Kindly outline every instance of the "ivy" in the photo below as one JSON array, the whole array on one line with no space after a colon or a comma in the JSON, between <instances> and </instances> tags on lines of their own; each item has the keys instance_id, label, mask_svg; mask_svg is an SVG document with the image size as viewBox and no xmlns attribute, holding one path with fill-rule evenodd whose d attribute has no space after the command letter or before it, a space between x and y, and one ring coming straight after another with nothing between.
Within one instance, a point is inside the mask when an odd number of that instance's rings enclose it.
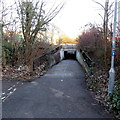
<instances>
[{"instance_id":1,"label":"ivy","mask_svg":"<svg viewBox=\"0 0 120 120\"><path fill-rule=\"evenodd\" d=\"M116 81L115 83L115 87L113 91L110 95L109 106L112 111L113 111L116 116L120 117L120 81Z\"/></svg>"}]
</instances>

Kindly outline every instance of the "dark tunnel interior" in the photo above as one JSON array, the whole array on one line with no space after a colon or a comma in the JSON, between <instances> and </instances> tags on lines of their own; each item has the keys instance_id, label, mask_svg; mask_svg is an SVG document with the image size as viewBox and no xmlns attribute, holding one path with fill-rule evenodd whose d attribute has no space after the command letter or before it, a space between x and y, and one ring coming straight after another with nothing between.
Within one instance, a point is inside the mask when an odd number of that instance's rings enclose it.
<instances>
[{"instance_id":1,"label":"dark tunnel interior","mask_svg":"<svg viewBox=\"0 0 120 120\"><path fill-rule=\"evenodd\" d=\"M76 60L76 52L72 53L67 51L64 51L64 59L71 59Z\"/></svg>"}]
</instances>

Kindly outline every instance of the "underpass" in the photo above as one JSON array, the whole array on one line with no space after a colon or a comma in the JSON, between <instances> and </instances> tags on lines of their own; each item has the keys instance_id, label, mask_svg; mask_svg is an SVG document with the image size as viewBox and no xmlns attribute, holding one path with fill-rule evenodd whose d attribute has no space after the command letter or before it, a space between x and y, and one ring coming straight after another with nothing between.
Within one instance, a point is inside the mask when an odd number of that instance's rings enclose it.
<instances>
[{"instance_id":1,"label":"underpass","mask_svg":"<svg viewBox=\"0 0 120 120\"><path fill-rule=\"evenodd\" d=\"M61 50L63 55L63 59L74 59L75 61L76 57L76 45L72 44L74 45L63 45Z\"/></svg>"},{"instance_id":2,"label":"underpass","mask_svg":"<svg viewBox=\"0 0 120 120\"><path fill-rule=\"evenodd\" d=\"M62 48L60 51L61 59L62 57L61 62L58 63L51 67L44 76L41 77L30 82L25 83L21 86L12 94L6 99L3 101L3 105L2 112L3 118L111 118L111 116L104 111L104 108L99 105L93 98L91 94L87 89L86 83L85 80L85 73L82 66L79 64L83 62L84 61L79 59L81 59L80 53L74 49L73 49L66 47L68 48ZM54 59L54 56L50 58Z\"/></svg>"}]
</instances>

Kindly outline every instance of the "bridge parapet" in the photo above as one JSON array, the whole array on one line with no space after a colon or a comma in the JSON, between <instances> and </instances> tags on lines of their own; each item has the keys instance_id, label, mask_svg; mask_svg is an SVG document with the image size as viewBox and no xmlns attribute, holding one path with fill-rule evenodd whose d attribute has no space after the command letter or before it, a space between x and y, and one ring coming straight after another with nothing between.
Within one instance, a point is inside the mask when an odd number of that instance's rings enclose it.
<instances>
[{"instance_id":1,"label":"bridge parapet","mask_svg":"<svg viewBox=\"0 0 120 120\"><path fill-rule=\"evenodd\" d=\"M63 45L62 48L65 49L76 49L76 45L74 44L72 45Z\"/></svg>"},{"instance_id":2,"label":"bridge parapet","mask_svg":"<svg viewBox=\"0 0 120 120\"><path fill-rule=\"evenodd\" d=\"M62 48L65 53L65 51L70 54L75 54L76 50L76 45L74 44L72 45L63 45Z\"/></svg>"}]
</instances>

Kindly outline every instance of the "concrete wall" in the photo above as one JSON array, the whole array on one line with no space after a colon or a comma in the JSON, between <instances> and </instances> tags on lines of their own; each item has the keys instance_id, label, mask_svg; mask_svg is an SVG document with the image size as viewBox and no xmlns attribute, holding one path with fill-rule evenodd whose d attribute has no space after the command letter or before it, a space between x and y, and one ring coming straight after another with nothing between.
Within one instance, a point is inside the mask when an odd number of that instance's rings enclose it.
<instances>
[{"instance_id":1,"label":"concrete wall","mask_svg":"<svg viewBox=\"0 0 120 120\"><path fill-rule=\"evenodd\" d=\"M62 48L60 51L60 60L63 60L64 58L64 50Z\"/></svg>"},{"instance_id":2,"label":"concrete wall","mask_svg":"<svg viewBox=\"0 0 120 120\"><path fill-rule=\"evenodd\" d=\"M49 57L50 60L49 61L50 62L50 66L52 66L61 61L64 59L65 55L64 55L64 50L62 49L56 53L56 55L51 55ZM84 70L86 71L86 73L89 75L90 73L89 73L89 68L87 64L85 61L81 53L80 53L80 51L77 50L76 52L76 58L78 62L81 64ZM58 58L56 59L56 57ZM57 56L55 57L55 56ZM57 61L56 61L57 60Z\"/></svg>"},{"instance_id":3,"label":"concrete wall","mask_svg":"<svg viewBox=\"0 0 120 120\"><path fill-rule=\"evenodd\" d=\"M89 73L89 68L82 55L80 52L80 51L77 50L76 53L76 58L77 60L82 66L86 72L88 75ZM60 51L60 56L61 60L63 60L65 56L64 54L64 50L62 48Z\"/></svg>"},{"instance_id":4,"label":"concrete wall","mask_svg":"<svg viewBox=\"0 0 120 120\"><path fill-rule=\"evenodd\" d=\"M89 73L89 68L82 55L80 52L80 51L77 50L76 53L76 58L77 60L82 66L86 72L88 75Z\"/></svg>"},{"instance_id":5,"label":"concrete wall","mask_svg":"<svg viewBox=\"0 0 120 120\"><path fill-rule=\"evenodd\" d=\"M82 55L80 52L80 51L77 50L76 53L76 58L79 63L80 63L87 73L89 73L89 68ZM61 49L60 52L60 60L63 60L65 56L64 53L64 49Z\"/></svg>"},{"instance_id":6,"label":"concrete wall","mask_svg":"<svg viewBox=\"0 0 120 120\"><path fill-rule=\"evenodd\" d=\"M34 61L34 68L37 69L37 67L38 67L43 64L46 63L45 66L45 68L47 68L51 67L56 64L63 60L65 56L64 54L64 50L62 49L58 50L57 52L53 53L52 52L41 57L35 60L37 61ZM75 53L76 53L76 58L77 60L82 66L88 75L89 73L89 68L82 55L80 52L80 51L77 50Z\"/></svg>"},{"instance_id":7,"label":"concrete wall","mask_svg":"<svg viewBox=\"0 0 120 120\"><path fill-rule=\"evenodd\" d=\"M63 52L62 54L61 49L58 50L49 52L50 53L44 54L44 55L37 58L33 61L33 70L35 70L39 69L40 66L44 64L44 69L46 69L58 63L62 60L63 56Z\"/></svg>"},{"instance_id":8,"label":"concrete wall","mask_svg":"<svg viewBox=\"0 0 120 120\"><path fill-rule=\"evenodd\" d=\"M56 53L52 54L51 53L48 57L49 65L50 67L58 63L62 60L61 57L61 50L57 51Z\"/></svg>"},{"instance_id":9,"label":"concrete wall","mask_svg":"<svg viewBox=\"0 0 120 120\"><path fill-rule=\"evenodd\" d=\"M49 55L48 58L49 65L50 67L54 65L55 64L56 64L55 58L54 55Z\"/></svg>"}]
</instances>

